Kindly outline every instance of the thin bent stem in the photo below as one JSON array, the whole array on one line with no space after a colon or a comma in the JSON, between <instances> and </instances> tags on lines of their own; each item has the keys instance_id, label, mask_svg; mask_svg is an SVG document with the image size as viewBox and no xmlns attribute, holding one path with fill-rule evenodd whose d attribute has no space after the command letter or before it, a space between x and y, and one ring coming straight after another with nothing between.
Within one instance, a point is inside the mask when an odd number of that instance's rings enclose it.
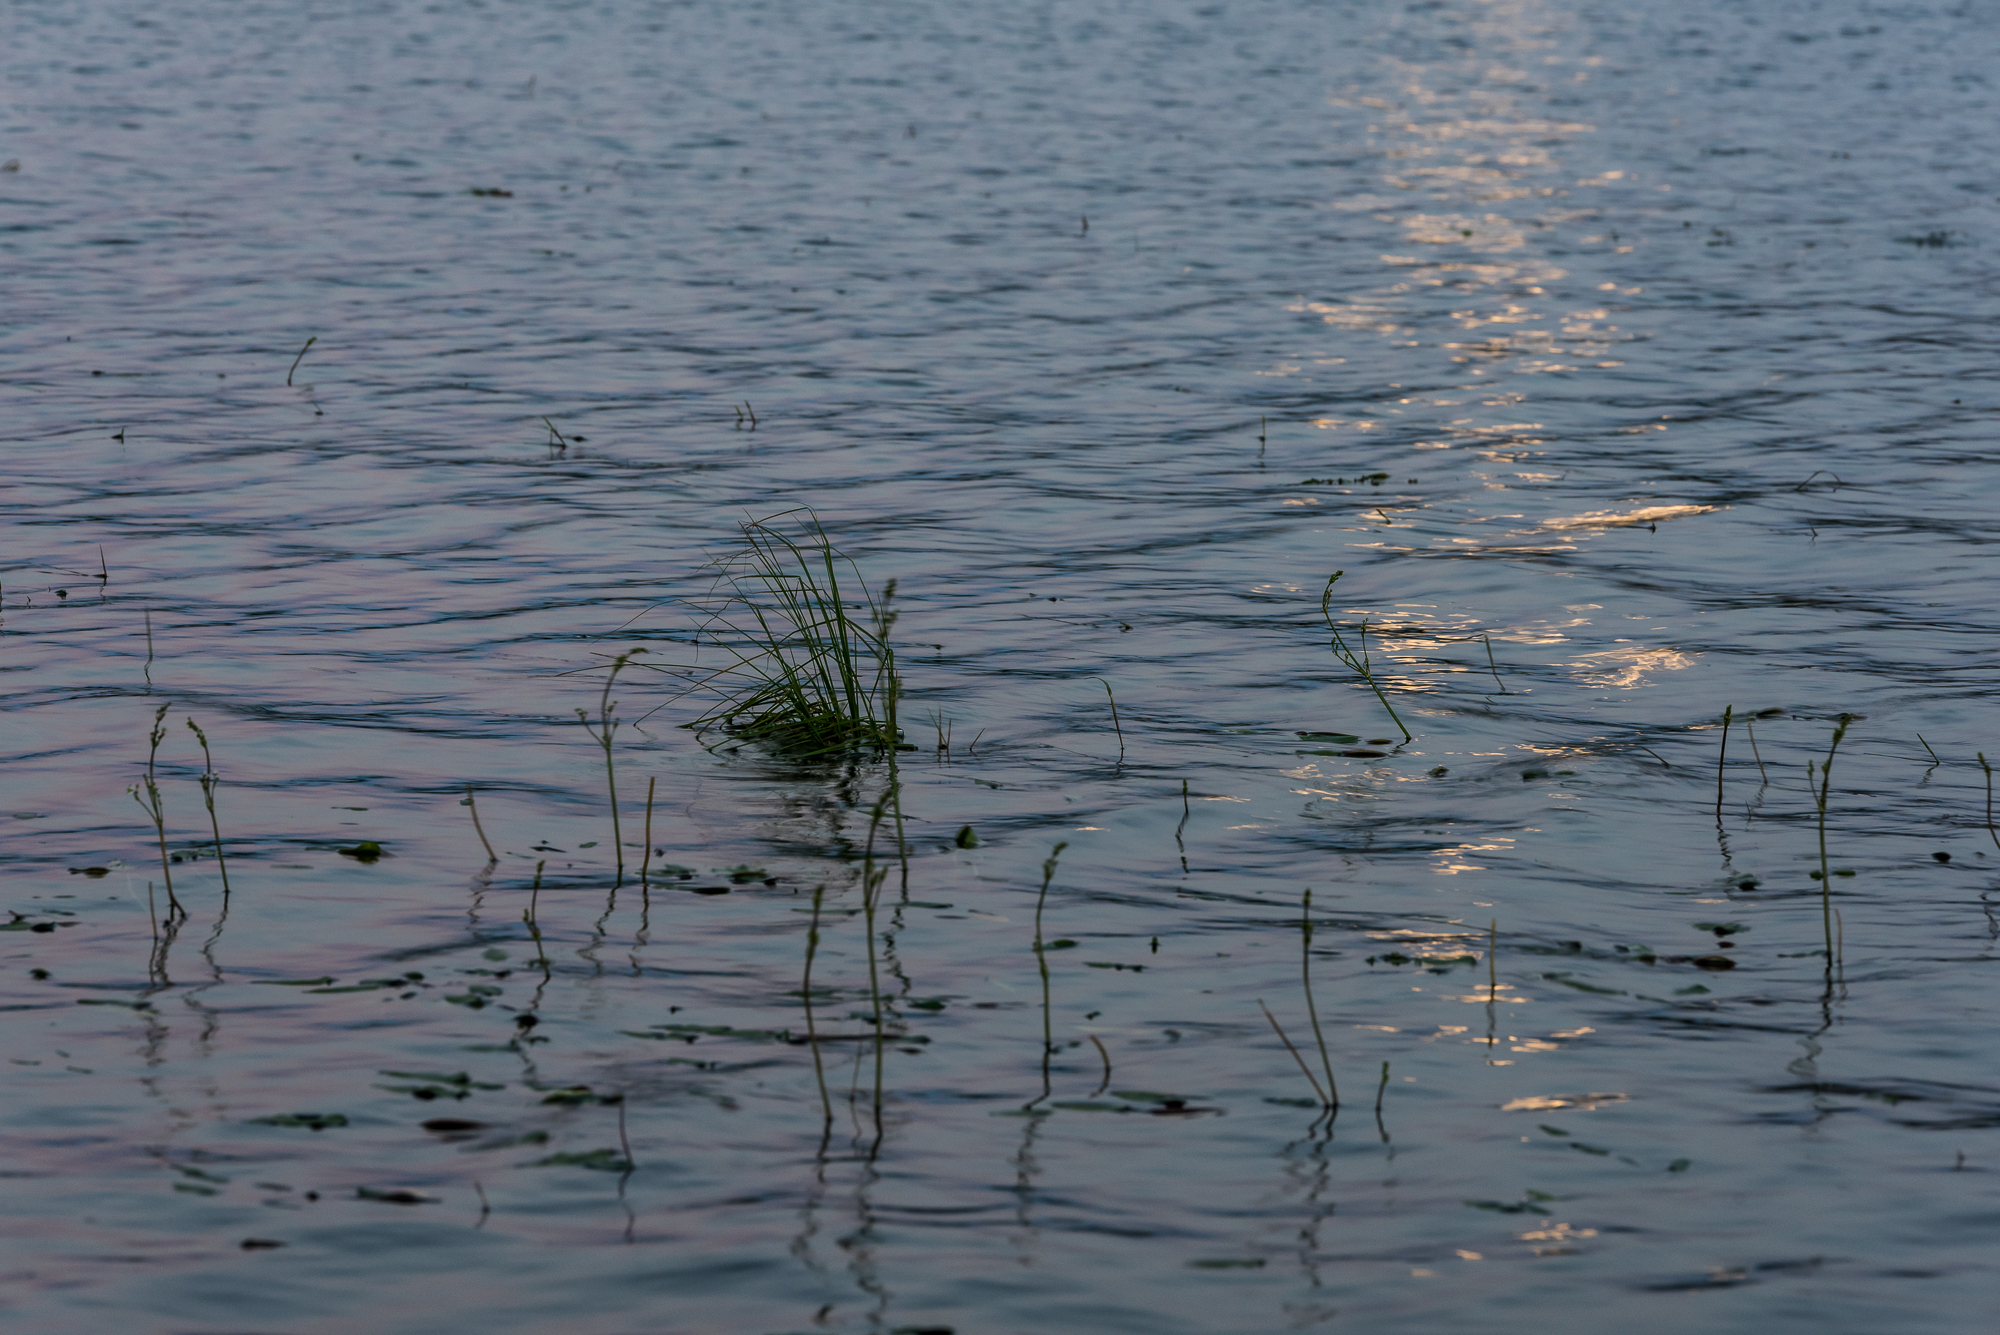
<instances>
[{"instance_id":1,"label":"thin bent stem","mask_svg":"<svg viewBox=\"0 0 2000 1335\"><path fill-rule=\"evenodd\" d=\"M649 776L648 790L643 829L644 845L640 875L642 890L647 887L647 880L653 846L651 837L652 817L654 804L656 776Z\"/></svg>"},{"instance_id":2,"label":"thin bent stem","mask_svg":"<svg viewBox=\"0 0 2000 1335\"><path fill-rule=\"evenodd\" d=\"M612 664L601 693L598 723L593 727L585 710L577 709L578 718L604 751L608 792L613 830L613 841L617 883L622 883L624 869L623 848L612 741L619 724L611 717L617 705L608 699L619 672L625 668L633 656L647 651L640 647L618 656Z\"/></svg>"},{"instance_id":3,"label":"thin bent stem","mask_svg":"<svg viewBox=\"0 0 2000 1335\"><path fill-rule=\"evenodd\" d=\"M2000 848L2000 832L1995 829L1993 813L1993 772L1982 752L1977 755L1985 775L1986 793L1986 821L1990 836L1996 844L1996 848Z\"/></svg>"},{"instance_id":4,"label":"thin bent stem","mask_svg":"<svg viewBox=\"0 0 2000 1335\"><path fill-rule=\"evenodd\" d=\"M490 867L497 863L497 857L484 831L476 806L476 802L472 786L468 784L465 804L470 810L475 829L488 856Z\"/></svg>"},{"instance_id":5,"label":"thin bent stem","mask_svg":"<svg viewBox=\"0 0 2000 1335\"><path fill-rule=\"evenodd\" d=\"M1286 1035L1281 1026L1266 1004L1259 998L1258 1004L1287 1051L1292 1055L1300 1070L1304 1074L1323 1107L1331 1108L1335 1107L1298 1051Z\"/></svg>"},{"instance_id":6,"label":"thin bent stem","mask_svg":"<svg viewBox=\"0 0 2000 1335\"><path fill-rule=\"evenodd\" d=\"M1823 909L1823 921L1828 968L1834 964L1836 947L1832 916L1830 874L1826 838L1826 822L1830 792L1830 776L1834 754L1843 738L1851 721L1851 715L1843 713L1839 717L1838 725L1832 739L1827 756L1820 769L1821 781L1817 795L1818 833Z\"/></svg>"},{"instance_id":7,"label":"thin bent stem","mask_svg":"<svg viewBox=\"0 0 2000 1335\"><path fill-rule=\"evenodd\" d=\"M1107 692L1114 729L1119 741L1119 758L1121 765L1125 758L1125 746L1121 725L1111 684L1105 679L1101 677L1096 677L1104 685Z\"/></svg>"},{"instance_id":8,"label":"thin bent stem","mask_svg":"<svg viewBox=\"0 0 2000 1335\"><path fill-rule=\"evenodd\" d=\"M212 834L222 884L225 906L230 894L230 889L214 799L215 790L219 785L219 777L213 769L208 741L203 730L190 718L185 721L198 739L204 755L204 772L200 779L206 808L211 819Z\"/></svg>"},{"instance_id":9,"label":"thin bent stem","mask_svg":"<svg viewBox=\"0 0 2000 1335\"><path fill-rule=\"evenodd\" d=\"M1310 965L1313 928L1310 914L1311 892L1309 888L1304 891L1302 906L1302 979L1310 1021L1325 1073L1330 1107L1338 1108L1339 1104L1337 1087L1326 1044L1317 1014L1310 972Z\"/></svg>"},{"instance_id":10,"label":"thin bent stem","mask_svg":"<svg viewBox=\"0 0 2000 1335\"><path fill-rule=\"evenodd\" d=\"M1057 843L1043 865L1043 878L1035 910L1033 948L1036 955L1042 991L1044 1035L1041 1067L1043 1091L1040 1098L1031 1102L1030 1107L1051 1095L1051 1060L1053 1052L1051 997L1051 978L1044 945L1043 920L1047 896L1060 856L1067 846L1067 841Z\"/></svg>"},{"instance_id":11,"label":"thin bent stem","mask_svg":"<svg viewBox=\"0 0 2000 1335\"><path fill-rule=\"evenodd\" d=\"M1718 767L1716 789L1716 818L1719 824L1721 820L1724 795L1724 771L1726 764L1726 756L1727 742L1733 714L1733 705L1726 706L1722 724L1722 732L1718 760Z\"/></svg>"},{"instance_id":12,"label":"thin bent stem","mask_svg":"<svg viewBox=\"0 0 2000 1335\"><path fill-rule=\"evenodd\" d=\"M1754 718L1746 718L1746 733L1753 750L1753 754L1759 767L1761 782L1764 786L1768 786L1769 782L1768 775L1754 736Z\"/></svg>"},{"instance_id":13,"label":"thin bent stem","mask_svg":"<svg viewBox=\"0 0 2000 1335\"><path fill-rule=\"evenodd\" d=\"M1367 627L1365 617L1360 626L1358 637L1359 652L1349 648L1331 614L1331 598L1334 586L1345 571L1336 571L1328 580L1322 599L1322 613L1332 634L1331 648L1336 657L1359 675L1375 694L1402 733L1406 743L1413 739L1413 735L1402 721L1374 676L1365 643Z\"/></svg>"},{"instance_id":14,"label":"thin bent stem","mask_svg":"<svg viewBox=\"0 0 2000 1335\"><path fill-rule=\"evenodd\" d=\"M876 930L876 914L880 888L887 875L887 869L876 870L874 863L875 840L886 809L894 797L893 788L877 801L871 813L869 836L864 856L863 907L866 931L870 994L875 1044L873 1107L878 1137L882 1130L883 1074L885 1039L884 1008L880 986Z\"/></svg>"},{"instance_id":15,"label":"thin bent stem","mask_svg":"<svg viewBox=\"0 0 2000 1335\"><path fill-rule=\"evenodd\" d=\"M822 1056L817 1038L813 1001L812 971L820 941L821 911L825 888L823 883L815 887L813 898L801 992L805 1013L809 1046L812 1051L817 1086L822 1100L825 1123L830 1126L833 1119L829 1092L827 1088Z\"/></svg>"},{"instance_id":16,"label":"thin bent stem","mask_svg":"<svg viewBox=\"0 0 2000 1335\"><path fill-rule=\"evenodd\" d=\"M156 781L157 749L167 733L162 722L171 705L163 704L156 710L154 723L149 736L150 748L146 772L141 782L147 796L140 798L138 786L128 790L154 824L168 902L170 919L174 917L185 918L186 914L176 897L171 878L170 859L165 840L163 800Z\"/></svg>"}]
</instances>

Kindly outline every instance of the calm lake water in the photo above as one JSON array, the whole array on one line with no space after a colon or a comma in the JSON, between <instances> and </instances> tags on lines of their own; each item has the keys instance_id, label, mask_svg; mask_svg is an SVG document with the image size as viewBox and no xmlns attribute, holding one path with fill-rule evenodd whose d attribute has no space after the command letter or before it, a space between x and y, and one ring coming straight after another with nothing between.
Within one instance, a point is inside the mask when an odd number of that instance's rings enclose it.
<instances>
[{"instance_id":1,"label":"calm lake water","mask_svg":"<svg viewBox=\"0 0 2000 1335\"><path fill-rule=\"evenodd\" d=\"M2000 859L1979 752L1995 755L1996 274L1998 10L1976 4L1766 0L1236 0L1030 4L14 3L0 11L0 383L5 385L4 740L4 1314L34 1332L944 1332L1982 1332L1990 1329L2000 1205L2000 1081L1993 1068ZM683 662L739 523L809 505L876 588L896 579L908 868L883 888L873 1002L861 861L886 764L804 769L756 748L704 750L667 678L631 669L617 684L615 837L602 752L582 725L612 653ZM1260 1002L1325 1080L1300 969L1309 888L1312 997L1343 1106L1329 1122ZM1411 732L1330 651L1319 599L1337 569L1333 611ZM208 734L230 890L223 896L190 719ZM810 1044L802 974L816 886L825 886ZM159 708L157 780L168 860L139 797ZM1823 827L1814 788L1843 713Z\"/></svg>"}]
</instances>

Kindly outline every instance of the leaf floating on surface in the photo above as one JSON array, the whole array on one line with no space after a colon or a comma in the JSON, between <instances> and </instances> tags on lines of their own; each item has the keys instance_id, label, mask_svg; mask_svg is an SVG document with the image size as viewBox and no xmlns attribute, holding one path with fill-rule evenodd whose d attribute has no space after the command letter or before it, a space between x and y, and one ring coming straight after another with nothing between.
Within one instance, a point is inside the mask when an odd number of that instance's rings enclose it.
<instances>
[{"instance_id":1,"label":"leaf floating on surface","mask_svg":"<svg viewBox=\"0 0 2000 1335\"><path fill-rule=\"evenodd\" d=\"M273 1115L248 1120L249 1124L291 1128L304 1128L316 1132L335 1127L343 1127L349 1124L347 1116L337 1113L326 1114L311 1112Z\"/></svg>"},{"instance_id":2,"label":"leaf floating on surface","mask_svg":"<svg viewBox=\"0 0 2000 1335\"><path fill-rule=\"evenodd\" d=\"M438 1198L416 1189L406 1187L376 1188L363 1186L356 1189L356 1197L360 1199L407 1205L437 1202Z\"/></svg>"},{"instance_id":3,"label":"leaf floating on surface","mask_svg":"<svg viewBox=\"0 0 2000 1335\"><path fill-rule=\"evenodd\" d=\"M525 1166L571 1166L600 1171L622 1172L629 1171L633 1166L629 1161L623 1158L617 1150L607 1148L584 1152L559 1152Z\"/></svg>"}]
</instances>

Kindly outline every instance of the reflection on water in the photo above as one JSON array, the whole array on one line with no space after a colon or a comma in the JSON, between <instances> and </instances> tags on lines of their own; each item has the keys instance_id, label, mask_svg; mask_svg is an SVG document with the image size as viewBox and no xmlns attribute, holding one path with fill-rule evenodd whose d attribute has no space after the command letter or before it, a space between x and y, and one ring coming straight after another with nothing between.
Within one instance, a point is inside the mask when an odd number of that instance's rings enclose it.
<instances>
[{"instance_id":1,"label":"reflection on water","mask_svg":"<svg viewBox=\"0 0 2000 1335\"><path fill-rule=\"evenodd\" d=\"M362 15L189 4L19 12L8 30L0 183L11 534L0 585L8 733L4 1304L24 1327L317 1330L1103 1330L1478 1329L1592 1330L1606 1304L1642 1330L1809 1329L1980 1330L1985 1137L2000 1121L1972 979L1997 942L1986 784L1990 332L1969 296L1986 282L1992 17L1973 8L1842 14L1805 6L1106 4L1000 13L928 6L381 7ZM703 650L699 606L741 520L811 504L876 586L897 579L907 885L898 867L869 932L861 884L880 761L805 769L754 749L703 751L665 690L573 673L628 650ZM1330 651L1315 595L1335 571L1412 741ZM1257 1003L1319 1064L1316 1017L1345 1102L1328 1118ZM616 826L592 727L615 697ZM1067 841L1040 916L1040 864ZM1838 715L1856 718L1820 789Z\"/></svg>"}]
</instances>

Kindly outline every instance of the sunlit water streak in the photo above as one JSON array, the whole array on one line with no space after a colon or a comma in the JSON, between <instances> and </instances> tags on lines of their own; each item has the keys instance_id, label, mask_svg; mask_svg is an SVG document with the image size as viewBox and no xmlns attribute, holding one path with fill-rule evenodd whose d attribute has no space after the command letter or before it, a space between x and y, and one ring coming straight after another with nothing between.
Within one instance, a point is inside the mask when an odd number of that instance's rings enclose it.
<instances>
[{"instance_id":1,"label":"sunlit water streak","mask_svg":"<svg viewBox=\"0 0 2000 1335\"><path fill-rule=\"evenodd\" d=\"M2000 931L1985 801L1992 539L1991 17L1973 7L1442 3L1083 6L994 12L919 5L382 6L348 15L208 4L10 10L0 142L9 543L4 579L9 873L6 1310L35 1330L809 1330L1598 1329L1983 1331L1999 1105L1983 985ZM892 875L882 942L895 1019L877 1133L857 875L880 766L829 774L698 748L659 688L620 681L624 833L653 777L664 881L613 887L601 754L577 724L593 654L689 652L695 597L741 521L804 502L876 580L899 579L911 877ZM1304 1035L1297 906L1314 889L1316 993L1346 1104L1329 1131L1256 1002ZM173 705L159 769L187 920L156 941L161 871L131 797L156 706ZM1846 711L1828 822L1845 962L1827 970L1808 775ZM1317 599L1332 570L1414 742L1329 655ZM814 986L835 1123L824 1138L798 994L813 886L829 891ZM1065 840L1046 920L1057 1041L1045 1114L1033 906L1043 858ZM233 886L224 920L185 716L211 733ZM490 873L460 797L470 782L500 858ZM1723 706L1737 709L1719 812L1715 774Z\"/></svg>"}]
</instances>

